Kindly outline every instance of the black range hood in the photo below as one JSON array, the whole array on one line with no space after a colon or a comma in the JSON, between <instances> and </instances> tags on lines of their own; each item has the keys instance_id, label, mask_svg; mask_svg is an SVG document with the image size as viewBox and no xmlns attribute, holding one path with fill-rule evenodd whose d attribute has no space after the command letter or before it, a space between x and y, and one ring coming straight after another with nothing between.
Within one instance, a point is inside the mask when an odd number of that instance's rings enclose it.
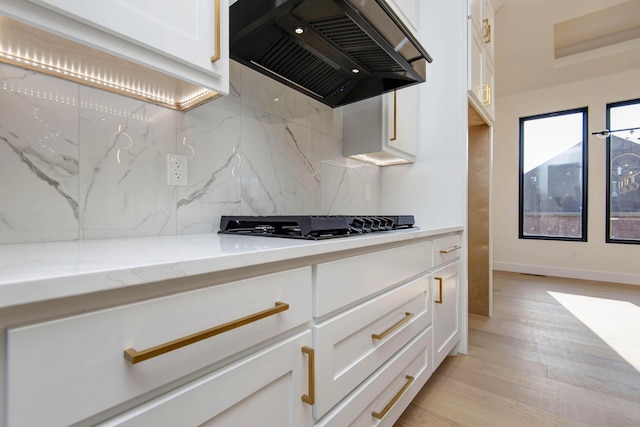
<instances>
[{"instance_id":1,"label":"black range hood","mask_svg":"<svg viewBox=\"0 0 640 427\"><path fill-rule=\"evenodd\" d=\"M230 54L231 58L281 82L331 107L341 106L410 85L426 81L426 63L433 60L384 0L239 0L230 7Z\"/></svg>"}]
</instances>

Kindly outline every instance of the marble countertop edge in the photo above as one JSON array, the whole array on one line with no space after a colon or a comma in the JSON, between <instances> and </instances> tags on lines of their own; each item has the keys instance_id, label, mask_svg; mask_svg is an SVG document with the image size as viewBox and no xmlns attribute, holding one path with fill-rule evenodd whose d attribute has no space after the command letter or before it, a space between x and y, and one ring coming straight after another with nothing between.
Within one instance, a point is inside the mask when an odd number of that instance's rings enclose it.
<instances>
[{"instance_id":1,"label":"marble countertop edge","mask_svg":"<svg viewBox=\"0 0 640 427\"><path fill-rule=\"evenodd\" d=\"M131 238L0 245L0 308L86 294L138 285L152 282L264 264L322 254L408 240L461 231L462 226L436 229L413 229L318 241L250 236L234 236L215 233Z\"/></svg>"}]
</instances>

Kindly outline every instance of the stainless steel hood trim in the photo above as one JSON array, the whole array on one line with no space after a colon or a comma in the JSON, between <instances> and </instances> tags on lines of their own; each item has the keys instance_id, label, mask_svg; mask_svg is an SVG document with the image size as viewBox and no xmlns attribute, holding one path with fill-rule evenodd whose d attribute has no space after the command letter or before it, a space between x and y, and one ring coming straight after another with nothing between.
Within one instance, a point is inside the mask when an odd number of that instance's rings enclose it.
<instances>
[{"instance_id":1,"label":"stainless steel hood trim","mask_svg":"<svg viewBox=\"0 0 640 427\"><path fill-rule=\"evenodd\" d=\"M433 61L431 57L387 4L382 0L240 0L230 7L230 48L231 58L310 96L332 107L336 107L378 95L398 88L426 81L426 63ZM307 30L301 35L294 35L293 27L303 26ZM353 69L360 70L356 75Z\"/></svg>"}]
</instances>

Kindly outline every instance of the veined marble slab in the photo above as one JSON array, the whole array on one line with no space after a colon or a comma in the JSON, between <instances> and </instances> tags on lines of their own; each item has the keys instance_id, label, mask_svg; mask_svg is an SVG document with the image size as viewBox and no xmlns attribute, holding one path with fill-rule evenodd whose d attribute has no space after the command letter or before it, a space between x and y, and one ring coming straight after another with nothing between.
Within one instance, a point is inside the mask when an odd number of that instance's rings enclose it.
<instances>
[{"instance_id":1,"label":"veined marble slab","mask_svg":"<svg viewBox=\"0 0 640 427\"><path fill-rule=\"evenodd\" d=\"M86 294L164 280L246 267L380 244L404 241L460 231L463 227L453 227L448 229L422 230L418 228L316 241L250 236L219 235L215 233L116 239L85 240L61 242L0 245L0 308L52 299Z\"/></svg>"}]
</instances>

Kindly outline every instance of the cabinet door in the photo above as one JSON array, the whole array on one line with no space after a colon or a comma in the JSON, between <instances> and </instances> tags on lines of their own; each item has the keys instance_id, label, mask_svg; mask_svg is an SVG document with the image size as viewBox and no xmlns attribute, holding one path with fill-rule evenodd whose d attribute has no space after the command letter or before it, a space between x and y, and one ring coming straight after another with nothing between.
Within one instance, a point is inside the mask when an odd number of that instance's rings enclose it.
<instances>
[{"instance_id":1,"label":"cabinet door","mask_svg":"<svg viewBox=\"0 0 640 427\"><path fill-rule=\"evenodd\" d=\"M434 360L433 367L437 368L444 359L451 351L460 340L459 286L459 261L457 261L433 272L432 292L434 304L433 311Z\"/></svg>"},{"instance_id":2,"label":"cabinet door","mask_svg":"<svg viewBox=\"0 0 640 427\"><path fill-rule=\"evenodd\" d=\"M225 46L227 34L223 29L227 22L228 8L228 0L217 0L167 1L159 2L151 0L112 0L90 1L64 0L28 0L31 2L64 15L141 46L220 76L225 73L226 61L211 61L221 55L221 46Z\"/></svg>"},{"instance_id":3,"label":"cabinet door","mask_svg":"<svg viewBox=\"0 0 640 427\"><path fill-rule=\"evenodd\" d=\"M473 27L473 23L469 20L469 25L468 62L468 89L480 104L483 79L482 73L484 66L484 49L483 42L480 37L478 32L474 31Z\"/></svg>"},{"instance_id":4,"label":"cabinet door","mask_svg":"<svg viewBox=\"0 0 640 427\"><path fill-rule=\"evenodd\" d=\"M302 396L308 393L308 358L301 350L303 346L310 346L312 333L306 332L293 337L248 357L232 365L204 377L107 422L101 426L141 427L154 426L204 426L208 427L219 426L311 426L311 406L302 401Z\"/></svg>"},{"instance_id":5,"label":"cabinet door","mask_svg":"<svg viewBox=\"0 0 640 427\"><path fill-rule=\"evenodd\" d=\"M395 150L412 155L416 155L416 126L417 122L416 118L417 110L417 89L414 85L410 87L399 89L384 95L384 99L383 114L386 114L387 136L384 142L387 146Z\"/></svg>"}]
</instances>

